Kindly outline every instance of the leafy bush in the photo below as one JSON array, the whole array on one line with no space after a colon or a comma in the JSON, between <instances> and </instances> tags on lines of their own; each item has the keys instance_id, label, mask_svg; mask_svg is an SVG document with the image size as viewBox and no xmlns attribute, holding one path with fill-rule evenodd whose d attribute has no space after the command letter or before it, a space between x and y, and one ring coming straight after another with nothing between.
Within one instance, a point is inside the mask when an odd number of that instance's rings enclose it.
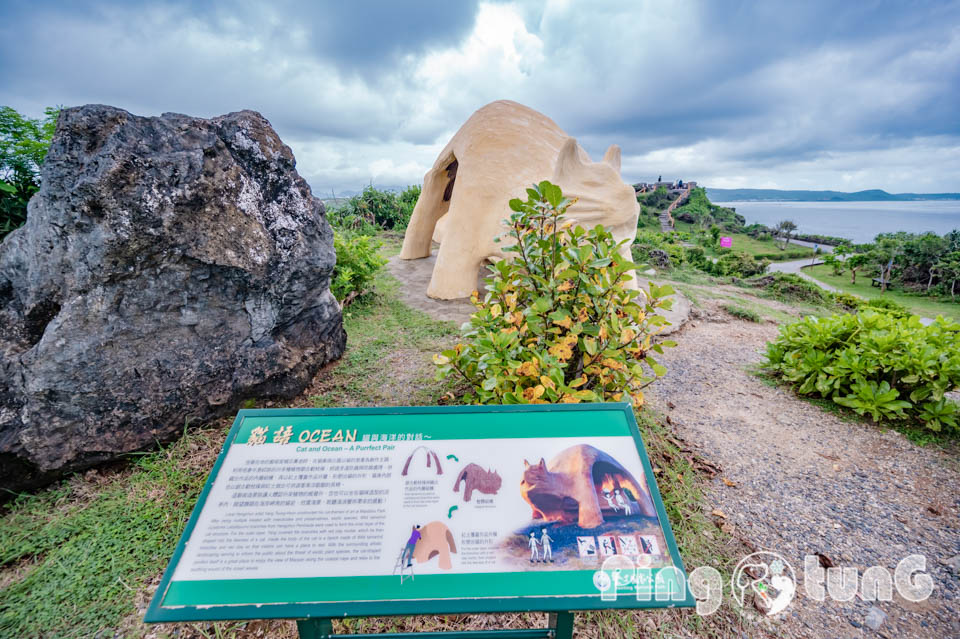
<instances>
[{"instance_id":1,"label":"leafy bush","mask_svg":"<svg viewBox=\"0 0 960 639\"><path fill-rule=\"evenodd\" d=\"M631 247L631 251L634 261L647 263L654 262L654 266L662 268L677 267L683 264L686 260L686 249L679 242L677 235L673 233L666 235L659 232L643 230L638 230L636 237L636 241ZM658 251L665 253L669 259L669 264L655 263L660 261Z\"/></svg>"},{"instance_id":2,"label":"leafy bush","mask_svg":"<svg viewBox=\"0 0 960 639\"><path fill-rule=\"evenodd\" d=\"M960 351L956 346L960 337L960 324L939 317L931 326L923 326L918 317L897 318L889 314L864 310L855 315L841 314L819 319L812 317L781 327L779 338L767 346L767 364L777 375L796 385L800 394L818 394L873 419L915 420L935 431L957 431L960 408L944 396L960 384Z\"/></svg>"},{"instance_id":3,"label":"leafy bush","mask_svg":"<svg viewBox=\"0 0 960 639\"><path fill-rule=\"evenodd\" d=\"M762 319L760 315L753 311L733 304L725 304L722 308L731 315L737 318L756 323L762 322Z\"/></svg>"},{"instance_id":4,"label":"leafy bush","mask_svg":"<svg viewBox=\"0 0 960 639\"><path fill-rule=\"evenodd\" d=\"M739 252L731 252L720 257L716 265L722 272L715 274L722 275L727 275L741 277L750 277L764 273L769 265L769 260L758 260L745 253Z\"/></svg>"},{"instance_id":5,"label":"leafy bush","mask_svg":"<svg viewBox=\"0 0 960 639\"><path fill-rule=\"evenodd\" d=\"M832 293L830 297L836 305L850 312L856 311L864 304L865 300L855 295L840 292L842 293Z\"/></svg>"},{"instance_id":6,"label":"leafy bush","mask_svg":"<svg viewBox=\"0 0 960 639\"><path fill-rule=\"evenodd\" d=\"M336 262L331 283L331 291L337 300L343 305L366 292L376 274L387 261L377 253L382 243L368 235L358 235L335 230L334 235L334 246L336 254Z\"/></svg>"},{"instance_id":7,"label":"leafy bush","mask_svg":"<svg viewBox=\"0 0 960 639\"><path fill-rule=\"evenodd\" d=\"M860 309L868 308L872 310L879 310L887 313L899 318L905 318L912 314L907 307L889 298L874 298L876 299L866 300L861 303Z\"/></svg>"},{"instance_id":8,"label":"leafy bush","mask_svg":"<svg viewBox=\"0 0 960 639\"><path fill-rule=\"evenodd\" d=\"M781 261L808 258L812 257L808 250L804 249L802 250L784 250L776 252L764 253L759 253L754 255L755 259L764 259Z\"/></svg>"},{"instance_id":9,"label":"leafy bush","mask_svg":"<svg viewBox=\"0 0 960 639\"><path fill-rule=\"evenodd\" d=\"M755 278L746 283L749 286L763 289L765 295L779 300L791 302L805 302L824 306L827 302L826 292L815 284L806 280L795 274L782 273L778 272Z\"/></svg>"},{"instance_id":10,"label":"leafy bush","mask_svg":"<svg viewBox=\"0 0 960 639\"><path fill-rule=\"evenodd\" d=\"M371 185L366 187L361 194L350 198L346 204L330 211L328 217L332 225L363 233L371 233L379 229L405 230L422 188L418 185L411 186L398 195L392 192L379 190Z\"/></svg>"},{"instance_id":11,"label":"leafy bush","mask_svg":"<svg viewBox=\"0 0 960 639\"><path fill-rule=\"evenodd\" d=\"M581 401L618 401L627 394L636 406L643 403L642 388L667 371L651 356L674 342L652 343L652 337L667 320L654 313L658 307L669 308L670 301L662 298L673 293L672 289L650 283L650 295L624 287L636 265L622 257L612 235L600 225L588 231L562 218L572 201L563 197L560 188L546 181L527 189L528 200L511 199L508 237L514 244L504 250L514 254L496 264L483 300L475 291L472 300L477 309L464 329L464 342L435 356L438 378L459 375L473 387L466 400L478 403L577 403Z\"/></svg>"},{"instance_id":12,"label":"leafy bush","mask_svg":"<svg viewBox=\"0 0 960 639\"><path fill-rule=\"evenodd\" d=\"M688 261L700 269L715 276L751 277L765 272L770 262L766 260L757 261L751 256L742 252L722 251L718 260L714 262L706 258L705 253L701 259L700 254L705 249L698 247L700 253L692 254L694 249L688 248Z\"/></svg>"}]
</instances>

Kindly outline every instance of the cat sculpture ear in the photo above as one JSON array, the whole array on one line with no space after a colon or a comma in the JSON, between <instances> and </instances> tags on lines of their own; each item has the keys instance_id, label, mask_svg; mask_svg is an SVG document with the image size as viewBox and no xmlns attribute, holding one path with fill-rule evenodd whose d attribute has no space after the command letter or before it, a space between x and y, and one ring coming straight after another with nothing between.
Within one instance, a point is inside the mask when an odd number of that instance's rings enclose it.
<instances>
[{"instance_id":1,"label":"cat sculpture ear","mask_svg":"<svg viewBox=\"0 0 960 639\"><path fill-rule=\"evenodd\" d=\"M617 172L619 174L621 170L621 148L615 144L608 148L603 158L603 162L614 168Z\"/></svg>"},{"instance_id":2,"label":"cat sculpture ear","mask_svg":"<svg viewBox=\"0 0 960 639\"><path fill-rule=\"evenodd\" d=\"M546 463L544 458L541 458L539 465L544 468L546 468Z\"/></svg>"},{"instance_id":3,"label":"cat sculpture ear","mask_svg":"<svg viewBox=\"0 0 960 639\"><path fill-rule=\"evenodd\" d=\"M531 466L530 464L525 458L524 460L524 465L525 469L531 468L529 467Z\"/></svg>"},{"instance_id":4,"label":"cat sculpture ear","mask_svg":"<svg viewBox=\"0 0 960 639\"><path fill-rule=\"evenodd\" d=\"M554 178L558 182L567 177L577 175L582 172L584 164L581 158L578 144L574 138L568 137L564 143L557 158L554 174Z\"/></svg>"}]
</instances>

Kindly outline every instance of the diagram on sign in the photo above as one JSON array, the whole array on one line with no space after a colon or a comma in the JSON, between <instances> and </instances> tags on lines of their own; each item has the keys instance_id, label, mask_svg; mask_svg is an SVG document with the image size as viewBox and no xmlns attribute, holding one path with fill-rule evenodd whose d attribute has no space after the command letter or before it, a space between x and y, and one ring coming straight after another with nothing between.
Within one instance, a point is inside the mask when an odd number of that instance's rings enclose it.
<instances>
[{"instance_id":1,"label":"diagram on sign","mask_svg":"<svg viewBox=\"0 0 960 639\"><path fill-rule=\"evenodd\" d=\"M443 471L437 453L425 446L418 446L407 457L401 473L402 476L407 476L411 465L415 458L419 457L418 453L422 452L425 459L426 468L431 468L431 459L435 467L437 475L442 475Z\"/></svg>"},{"instance_id":2,"label":"diagram on sign","mask_svg":"<svg viewBox=\"0 0 960 639\"><path fill-rule=\"evenodd\" d=\"M501 486L502 480L497 472L489 470L485 470L480 466L474 463L469 463L457 476L453 489L454 492L459 492L462 481L464 485L463 500L469 503L474 490L487 495L496 495Z\"/></svg>"}]
</instances>

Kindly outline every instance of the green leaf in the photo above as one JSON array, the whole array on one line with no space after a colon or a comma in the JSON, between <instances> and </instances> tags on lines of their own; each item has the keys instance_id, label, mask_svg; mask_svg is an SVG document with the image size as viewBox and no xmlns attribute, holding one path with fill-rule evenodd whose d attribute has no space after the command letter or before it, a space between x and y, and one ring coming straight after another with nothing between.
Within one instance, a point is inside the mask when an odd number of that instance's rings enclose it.
<instances>
[{"instance_id":1,"label":"green leaf","mask_svg":"<svg viewBox=\"0 0 960 639\"><path fill-rule=\"evenodd\" d=\"M532 310L536 313L541 314L547 311L551 306L553 301L548 297L544 296L537 299L531 306Z\"/></svg>"}]
</instances>

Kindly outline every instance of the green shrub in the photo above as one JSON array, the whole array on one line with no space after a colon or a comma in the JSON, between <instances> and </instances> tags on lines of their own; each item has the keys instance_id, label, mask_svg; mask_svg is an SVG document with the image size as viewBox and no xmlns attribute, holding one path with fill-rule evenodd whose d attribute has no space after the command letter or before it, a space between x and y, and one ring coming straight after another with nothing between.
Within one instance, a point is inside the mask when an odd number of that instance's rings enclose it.
<instances>
[{"instance_id":1,"label":"green shrub","mask_svg":"<svg viewBox=\"0 0 960 639\"><path fill-rule=\"evenodd\" d=\"M649 231L641 229L637 231L636 240L631 246L631 251L634 261L648 263L663 268L664 264L659 264L657 259L651 259L651 251L663 251L669 258L671 267L677 267L686 262L686 249L680 244L676 234L665 235L659 232Z\"/></svg>"},{"instance_id":2,"label":"green shrub","mask_svg":"<svg viewBox=\"0 0 960 639\"><path fill-rule=\"evenodd\" d=\"M763 259L783 261L786 260L793 260L807 258L811 258L811 253L807 250L786 250L767 253L759 253L754 255L755 259Z\"/></svg>"},{"instance_id":3,"label":"green shrub","mask_svg":"<svg viewBox=\"0 0 960 639\"><path fill-rule=\"evenodd\" d=\"M842 293L831 293L829 298L837 305L850 312L855 312L864 304L865 300L855 295L841 292Z\"/></svg>"},{"instance_id":4,"label":"green shrub","mask_svg":"<svg viewBox=\"0 0 960 639\"><path fill-rule=\"evenodd\" d=\"M328 218L334 227L370 234L378 229L397 230L405 230L422 188L418 185L411 186L398 195L391 192L378 190L371 185L364 188L362 193L349 199L344 205L331 210L328 214Z\"/></svg>"},{"instance_id":5,"label":"green shrub","mask_svg":"<svg viewBox=\"0 0 960 639\"><path fill-rule=\"evenodd\" d=\"M874 419L916 420L931 430L957 432L960 408L944 396L960 385L960 352L957 348L960 324L939 318L929 326L923 326L918 317L897 318L889 314L864 310L855 315L841 314L819 319L812 317L781 327L779 338L767 346L767 364L777 375L796 385L799 394L817 394Z\"/></svg>"},{"instance_id":6,"label":"green shrub","mask_svg":"<svg viewBox=\"0 0 960 639\"><path fill-rule=\"evenodd\" d=\"M652 343L652 337L667 321L654 313L658 307L669 308L670 301L661 299L674 291L650 283L650 296L624 287L636 265L623 259L611 234L601 226L586 230L562 218L571 201L563 197L560 188L546 181L527 189L528 200L511 199L508 237L515 244L505 249L512 257L496 263L483 300L475 291L472 300L477 309L464 329L464 342L435 356L438 379L458 374L473 387L466 401L480 403L577 403L581 401L617 401L628 395L636 406L643 403L642 388L667 371L651 356L674 342Z\"/></svg>"},{"instance_id":7,"label":"green shrub","mask_svg":"<svg viewBox=\"0 0 960 639\"><path fill-rule=\"evenodd\" d=\"M868 308L872 310L879 310L887 313L899 318L904 318L910 316L911 312L906 306L888 298L877 298L869 300L864 300L860 307L861 309Z\"/></svg>"},{"instance_id":8,"label":"green shrub","mask_svg":"<svg viewBox=\"0 0 960 639\"><path fill-rule=\"evenodd\" d=\"M746 253L727 250L722 253L716 262L710 261L705 255L701 258L699 253L694 257L692 248L688 248L688 261L699 269L716 276L729 276L745 278L764 273L770 262L766 260L758 261ZM705 249L697 247L701 253Z\"/></svg>"},{"instance_id":9,"label":"green shrub","mask_svg":"<svg viewBox=\"0 0 960 639\"><path fill-rule=\"evenodd\" d=\"M733 304L725 304L722 308L729 314L737 318L756 323L761 323L762 319L760 315L753 311Z\"/></svg>"},{"instance_id":10,"label":"green shrub","mask_svg":"<svg viewBox=\"0 0 960 639\"><path fill-rule=\"evenodd\" d=\"M765 295L780 300L790 302L805 302L818 305L823 305L827 303L826 292L815 284L806 280L795 274L778 272L754 278L745 284L749 286L763 289Z\"/></svg>"},{"instance_id":11,"label":"green shrub","mask_svg":"<svg viewBox=\"0 0 960 639\"><path fill-rule=\"evenodd\" d=\"M368 291L373 278L387 261L377 252L382 243L370 236L353 234L341 231L334 231L334 244L336 255L336 262L331 283L331 291L337 300L344 304Z\"/></svg>"},{"instance_id":12,"label":"green shrub","mask_svg":"<svg viewBox=\"0 0 960 639\"><path fill-rule=\"evenodd\" d=\"M711 263L707 258L704 248L697 246L690 247L686 247L685 252L686 261L690 264L702 270L704 270L706 264Z\"/></svg>"}]
</instances>

